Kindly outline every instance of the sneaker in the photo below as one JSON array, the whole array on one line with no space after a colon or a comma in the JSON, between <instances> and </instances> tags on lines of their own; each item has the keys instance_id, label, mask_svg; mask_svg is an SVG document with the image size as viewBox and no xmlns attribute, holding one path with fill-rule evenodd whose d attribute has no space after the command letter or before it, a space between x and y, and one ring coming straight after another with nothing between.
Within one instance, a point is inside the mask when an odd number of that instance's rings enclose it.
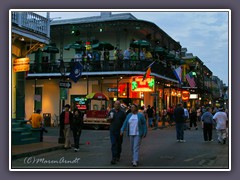
<instances>
[{"instance_id":1,"label":"sneaker","mask_svg":"<svg viewBox=\"0 0 240 180\"><path fill-rule=\"evenodd\" d=\"M185 140L180 140L181 143L185 143L187 141Z\"/></svg>"},{"instance_id":2,"label":"sneaker","mask_svg":"<svg viewBox=\"0 0 240 180\"><path fill-rule=\"evenodd\" d=\"M133 161L132 164L133 167L137 167L137 162Z\"/></svg>"},{"instance_id":3,"label":"sneaker","mask_svg":"<svg viewBox=\"0 0 240 180\"><path fill-rule=\"evenodd\" d=\"M79 148L75 148L74 151L77 152L79 151Z\"/></svg>"},{"instance_id":4,"label":"sneaker","mask_svg":"<svg viewBox=\"0 0 240 180\"><path fill-rule=\"evenodd\" d=\"M116 162L120 162L120 158L116 158Z\"/></svg>"},{"instance_id":5,"label":"sneaker","mask_svg":"<svg viewBox=\"0 0 240 180\"><path fill-rule=\"evenodd\" d=\"M212 142L215 140L212 139L208 141Z\"/></svg>"},{"instance_id":6,"label":"sneaker","mask_svg":"<svg viewBox=\"0 0 240 180\"><path fill-rule=\"evenodd\" d=\"M179 138L177 141L178 142L180 142Z\"/></svg>"}]
</instances>

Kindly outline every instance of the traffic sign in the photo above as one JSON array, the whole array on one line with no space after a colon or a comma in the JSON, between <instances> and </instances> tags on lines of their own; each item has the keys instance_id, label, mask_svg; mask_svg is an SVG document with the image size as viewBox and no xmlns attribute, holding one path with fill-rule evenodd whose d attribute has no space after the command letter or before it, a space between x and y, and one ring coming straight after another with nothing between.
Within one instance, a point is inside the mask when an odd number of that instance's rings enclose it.
<instances>
[{"instance_id":1,"label":"traffic sign","mask_svg":"<svg viewBox=\"0 0 240 180\"><path fill-rule=\"evenodd\" d=\"M107 91L110 92L118 92L118 88L108 88Z\"/></svg>"},{"instance_id":2,"label":"traffic sign","mask_svg":"<svg viewBox=\"0 0 240 180\"><path fill-rule=\"evenodd\" d=\"M59 83L59 87L62 88L71 88L71 82L67 82L61 81Z\"/></svg>"}]
</instances>

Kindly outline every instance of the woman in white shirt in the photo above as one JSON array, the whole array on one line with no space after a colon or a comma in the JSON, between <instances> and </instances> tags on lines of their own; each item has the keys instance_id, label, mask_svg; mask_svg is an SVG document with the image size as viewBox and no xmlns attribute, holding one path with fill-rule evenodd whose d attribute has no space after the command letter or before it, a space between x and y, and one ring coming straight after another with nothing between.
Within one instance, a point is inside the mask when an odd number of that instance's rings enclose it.
<instances>
[{"instance_id":1,"label":"woman in white shirt","mask_svg":"<svg viewBox=\"0 0 240 180\"><path fill-rule=\"evenodd\" d=\"M125 129L127 128L127 133L130 138L131 147L133 159L132 164L135 168L137 166L139 155L139 150L142 138L146 137L147 131L146 119L145 118L142 114L138 112L138 108L136 104L133 104L131 107L131 113L129 113L125 120L121 129L121 136L122 136Z\"/></svg>"}]
</instances>

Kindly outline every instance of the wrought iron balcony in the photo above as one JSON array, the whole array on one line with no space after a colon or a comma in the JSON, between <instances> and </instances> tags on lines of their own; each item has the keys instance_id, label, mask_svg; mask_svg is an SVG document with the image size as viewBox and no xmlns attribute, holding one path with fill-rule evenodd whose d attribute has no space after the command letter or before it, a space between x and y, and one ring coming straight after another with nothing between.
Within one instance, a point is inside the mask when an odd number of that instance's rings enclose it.
<instances>
[{"instance_id":1,"label":"wrought iron balcony","mask_svg":"<svg viewBox=\"0 0 240 180\"><path fill-rule=\"evenodd\" d=\"M118 60L100 61L96 61L93 60L89 61L80 61L83 66L83 72L99 72L99 75L104 73L102 72L107 72L120 71L128 73L131 72L144 72L148 69L146 68L154 61L149 61L143 60L145 61L137 60L124 60L116 61ZM29 75L30 73L32 77L34 74L49 73L49 74L54 73L60 73L60 61L56 61L58 62L50 63L52 62L32 63L30 64L30 68ZM156 62L152 65L151 70L151 72L155 73L161 76L175 80L176 80L176 78L173 72L173 69L169 67L165 67L161 62ZM64 65L66 74L71 72L74 69L75 63L74 61L70 62L64 62Z\"/></svg>"},{"instance_id":2,"label":"wrought iron balcony","mask_svg":"<svg viewBox=\"0 0 240 180\"><path fill-rule=\"evenodd\" d=\"M49 29L50 27L48 19L32 12L12 12L12 25L20 28L23 29L49 37L50 34L48 33L50 32Z\"/></svg>"}]
</instances>

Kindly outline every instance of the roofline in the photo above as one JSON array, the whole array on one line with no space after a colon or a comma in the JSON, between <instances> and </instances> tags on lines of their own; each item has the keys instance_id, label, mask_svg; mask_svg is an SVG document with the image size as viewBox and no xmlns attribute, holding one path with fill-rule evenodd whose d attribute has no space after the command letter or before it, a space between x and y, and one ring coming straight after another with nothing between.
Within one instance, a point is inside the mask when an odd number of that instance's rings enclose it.
<instances>
[{"instance_id":1,"label":"roofline","mask_svg":"<svg viewBox=\"0 0 240 180\"><path fill-rule=\"evenodd\" d=\"M154 23L146 20L134 19L114 19L110 20L112 19L106 20L102 19L102 21L100 18L100 21L90 22L92 21L87 22L83 22L69 23L53 24L50 25L50 27L53 26L68 25L85 24L104 23L103 22L109 23L107 22L115 22L113 21L117 22L117 21L121 22L125 21L126 23L127 21L134 22L145 23L150 25L157 29L166 36L172 41L177 44L181 47L180 43L175 40L163 30L158 26Z\"/></svg>"}]
</instances>

